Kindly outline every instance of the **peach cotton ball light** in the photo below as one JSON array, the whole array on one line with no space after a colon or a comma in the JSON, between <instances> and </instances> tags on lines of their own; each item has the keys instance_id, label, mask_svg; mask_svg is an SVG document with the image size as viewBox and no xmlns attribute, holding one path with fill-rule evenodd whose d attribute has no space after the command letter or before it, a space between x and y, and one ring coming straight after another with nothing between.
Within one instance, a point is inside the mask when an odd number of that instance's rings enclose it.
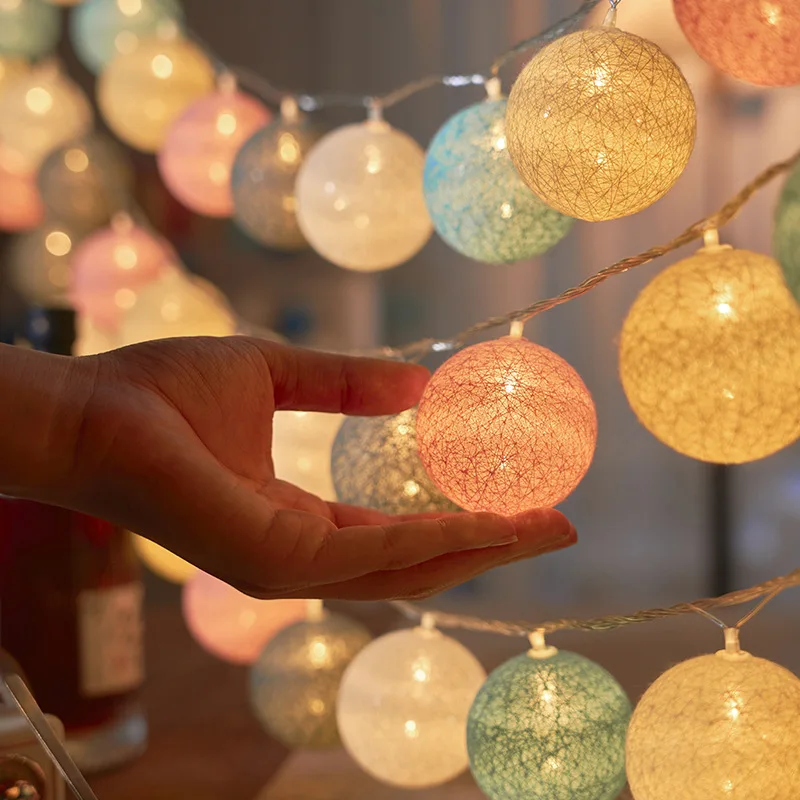
<instances>
[{"instance_id":1,"label":"peach cotton ball light","mask_svg":"<svg viewBox=\"0 0 800 800\"><path fill-rule=\"evenodd\" d=\"M565 360L548 349L521 337L510 336L468 347L448 360L433 376L424 393L418 410L417 433L422 463L440 490L453 502L468 511L512 515L539 507L552 507L566 498L578 485L591 465L597 438L597 418L592 397L579 375Z\"/></svg>"}]
</instances>

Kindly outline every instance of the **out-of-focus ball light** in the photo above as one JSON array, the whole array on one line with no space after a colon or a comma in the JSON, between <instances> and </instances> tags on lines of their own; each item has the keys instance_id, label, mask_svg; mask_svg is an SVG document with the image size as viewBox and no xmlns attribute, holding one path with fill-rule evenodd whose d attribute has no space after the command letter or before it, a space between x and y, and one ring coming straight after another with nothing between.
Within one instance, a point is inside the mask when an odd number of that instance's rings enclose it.
<instances>
[{"instance_id":1,"label":"out-of-focus ball light","mask_svg":"<svg viewBox=\"0 0 800 800\"><path fill-rule=\"evenodd\" d=\"M136 534L133 538L135 551L142 561L154 574L171 583L182 585L194 576L198 571L196 567L160 545Z\"/></svg>"},{"instance_id":2,"label":"out-of-focus ball light","mask_svg":"<svg viewBox=\"0 0 800 800\"><path fill-rule=\"evenodd\" d=\"M25 75L31 68L28 62L23 58L15 56L6 56L0 55L0 92L1 94L6 85L16 79Z\"/></svg>"},{"instance_id":3,"label":"out-of-focus ball light","mask_svg":"<svg viewBox=\"0 0 800 800\"><path fill-rule=\"evenodd\" d=\"M171 127L158 158L159 171L169 191L190 210L213 217L227 217L233 214L233 200L231 190L231 171L235 157L242 145L255 131L268 123L271 115L264 105L254 98L230 88L224 88L191 104Z\"/></svg>"},{"instance_id":4,"label":"out-of-focus ball light","mask_svg":"<svg viewBox=\"0 0 800 800\"><path fill-rule=\"evenodd\" d=\"M54 150L43 162L38 175L38 184L41 195L49 214L58 219L86 228L104 225L126 200L133 184L132 168L120 148L107 138L96 133Z\"/></svg>"},{"instance_id":5,"label":"out-of-focus ball light","mask_svg":"<svg viewBox=\"0 0 800 800\"><path fill-rule=\"evenodd\" d=\"M88 356L108 352L121 346L118 335L116 332L96 326L92 320L83 314L78 314L77 319L75 344L73 348L73 356Z\"/></svg>"},{"instance_id":6,"label":"out-of-focus ball light","mask_svg":"<svg viewBox=\"0 0 800 800\"><path fill-rule=\"evenodd\" d=\"M297 174L307 154L320 138L320 132L304 118L289 118L282 115L270 124L253 135L240 150L234 162L232 174L232 188L234 207L234 219L240 228L259 243L278 250L291 251L306 247L307 243L297 222L297 201L295 191Z\"/></svg>"},{"instance_id":7,"label":"out-of-focus ball light","mask_svg":"<svg viewBox=\"0 0 800 800\"><path fill-rule=\"evenodd\" d=\"M445 362L432 377L421 399L417 419L417 436L421 460L441 492L467 511L485 511L511 515L535 508L554 506L567 497L581 481L592 462L597 436L597 418L591 395L576 371L556 353L525 339L510 336L468 347Z\"/></svg>"},{"instance_id":8,"label":"out-of-focus ball light","mask_svg":"<svg viewBox=\"0 0 800 800\"><path fill-rule=\"evenodd\" d=\"M91 319L96 326L111 331L118 330L122 315L135 305L138 291L148 284L176 269L174 256L168 244L136 225L125 215L117 215L109 227L87 237L76 250L72 263L73 271L72 299L77 309Z\"/></svg>"},{"instance_id":9,"label":"out-of-focus ball light","mask_svg":"<svg viewBox=\"0 0 800 800\"><path fill-rule=\"evenodd\" d=\"M273 600L261 600L248 596L205 572L199 571L185 583L183 591L183 614L190 632L196 641L206 650L222 660L232 663L246 665L254 663L265 646L279 631L305 618L307 611L307 601L291 599Z\"/></svg>"},{"instance_id":10,"label":"out-of-focus ball light","mask_svg":"<svg viewBox=\"0 0 800 800\"><path fill-rule=\"evenodd\" d=\"M620 373L625 393L640 422L658 439L680 453L702 461L727 464L744 463L766 457L792 444L800 435L800 308L786 286L778 263L765 255L718 246L706 248L663 271L639 294L624 323L620 346Z\"/></svg>"},{"instance_id":11,"label":"out-of-focus ball light","mask_svg":"<svg viewBox=\"0 0 800 800\"><path fill-rule=\"evenodd\" d=\"M279 411L274 414L273 427L273 461L277 478L294 485L326 501L336 501L336 494L331 473L331 458L333 443L344 418L343 415L314 412L292 411Z\"/></svg>"},{"instance_id":12,"label":"out-of-focus ball light","mask_svg":"<svg viewBox=\"0 0 800 800\"><path fill-rule=\"evenodd\" d=\"M18 238L13 244L8 263L9 275L12 285L29 304L47 307L68 307L70 303L70 289L72 281L72 258L84 233L60 222L49 222Z\"/></svg>"},{"instance_id":13,"label":"out-of-focus ball light","mask_svg":"<svg viewBox=\"0 0 800 800\"><path fill-rule=\"evenodd\" d=\"M24 158L7 147L0 140L0 230L18 232L31 229L43 222L44 210L36 184L36 175L29 168Z\"/></svg>"},{"instance_id":14,"label":"out-of-focus ball light","mask_svg":"<svg viewBox=\"0 0 800 800\"><path fill-rule=\"evenodd\" d=\"M524 181L547 204L567 215L591 221L615 219L642 211L667 193L684 171L694 147L696 132L696 104L688 83L674 62L653 43L608 25L568 34L546 47L524 68L513 87L508 102L507 131L510 156Z\"/></svg>"},{"instance_id":15,"label":"out-of-focus ball light","mask_svg":"<svg viewBox=\"0 0 800 800\"><path fill-rule=\"evenodd\" d=\"M332 453L332 476L338 500L343 503L371 508L390 514L404 514L458 511L457 507L440 492L425 470L418 453L416 430L416 408L393 416L364 418L360 417L349 417L343 422L334 442Z\"/></svg>"},{"instance_id":16,"label":"out-of-focus ball light","mask_svg":"<svg viewBox=\"0 0 800 800\"><path fill-rule=\"evenodd\" d=\"M765 800L792 800L800 796L800 770L797 763L800 750L800 679L781 666L743 652L722 652L685 661L666 672L647 690L633 713L627 741L627 772L634 800L726 800L737 797Z\"/></svg>"},{"instance_id":17,"label":"out-of-focus ball light","mask_svg":"<svg viewBox=\"0 0 800 800\"><path fill-rule=\"evenodd\" d=\"M751 84L767 86L786 86L800 83L800 62L797 43L800 38L800 5L794 0L674 0L676 16L689 41L702 58L722 72Z\"/></svg>"},{"instance_id":18,"label":"out-of-focus ball light","mask_svg":"<svg viewBox=\"0 0 800 800\"><path fill-rule=\"evenodd\" d=\"M115 134L126 143L140 151L156 153L163 145L170 127L191 103L212 92L214 88L214 68L205 53L193 43L175 38L154 37L142 40L133 52L116 56L103 71L98 82L98 104L104 119Z\"/></svg>"},{"instance_id":19,"label":"out-of-focus ball light","mask_svg":"<svg viewBox=\"0 0 800 800\"><path fill-rule=\"evenodd\" d=\"M0 0L0 55L37 59L50 53L57 44L61 27L59 10L43 0Z\"/></svg>"},{"instance_id":20,"label":"out-of-focus ball light","mask_svg":"<svg viewBox=\"0 0 800 800\"><path fill-rule=\"evenodd\" d=\"M783 270L786 281L795 298L800 302L800 166L797 166L790 175L783 189L777 209L776 216L774 238L774 252Z\"/></svg>"},{"instance_id":21,"label":"out-of-focus ball light","mask_svg":"<svg viewBox=\"0 0 800 800\"><path fill-rule=\"evenodd\" d=\"M449 120L434 137L426 156L424 182L427 205L436 231L453 248L470 258L489 263L511 263L540 255L554 246L571 230L574 220L548 207L524 184L509 157L505 127L506 99L497 99L482 102L464 109Z\"/></svg>"},{"instance_id":22,"label":"out-of-focus ball light","mask_svg":"<svg viewBox=\"0 0 800 800\"><path fill-rule=\"evenodd\" d=\"M141 40L154 36L162 29L170 27L178 29L183 25L183 10L178 0L86 0L70 15L70 36L78 58L93 74L99 74L116 56L130 54L137 48Z\"/></svg>"},{"instance_id":23,"label":"out-of-focus ball light","mask_svg":"<svg viewBox=\"0 0 800 800\"><path fill-rule=\"evenodd\" d=\"M309 153L299 172L296 185L299 225L310 245L322 256L340 267L367 272L388 269L407 261L422 249L432 233L432 227L425 203L423 188L424 153L414 140L380 120L371 120L365 123L344 126L325 136Z\"/></svg>"},{"instance_id":24,"label":"out-of-focus ball light","mask_svg":"<svg viewBox=\"0 0 800 800\"><path fill-rule=\"evenodd\" d=\"M78 86L52 64L46 62L20 77L10 81L0 93L0 139L23 158L32 170L38 169L45 156L52 150L87 133L93 123L93 113L87 98Z\"/></svg>"},{"instance_id":25,"label":"out-of-focus ball light","mask_svg":"<svg viewBox=\"0 0 800 800\"><path fill-rule=\"evenodd\" d=\"M336 717L337 696L344 671L360 651L370 643L372 637L362 625L340 615L325 612L321 620L311 619L297 623L279 632L267 645L252 668L250 682L251 702L257 717L267 731L289 747L322 749L334 747L340 743Z\"/></svg>"},{"instance_id":26,"label":"out-of-focus ball light","mask_svg":"<svg viewBox=\"0 0 800 800\"><path fill-rule=\"evenodd\" d=\"M469 766L465 741L467 716L477 693L486 678L486 673L472 654L458 642L437 631L421 628L392 632L374 641L358 654L345 672L338 697L337 717L340 734L347 751L364 770L380 781L403 788L418 789L440 785L455 778Z\"/></svg>"},{"instance_id":27,"label":"out-of-focus ball light","mask_svg":"<svg viewBox=\"0 0 800 800\"><path fill-rule=\"evenodd\" d=\"M492 672L478 694L468 716L467 745L473 776L484 793L492 800L506 800L510 798L546 798L550 800L615 800L625 785L625 740L632 709L629 698L614 678L599 665L577 654L548 648L516 657Z\"/></svg>"}]
</instances>

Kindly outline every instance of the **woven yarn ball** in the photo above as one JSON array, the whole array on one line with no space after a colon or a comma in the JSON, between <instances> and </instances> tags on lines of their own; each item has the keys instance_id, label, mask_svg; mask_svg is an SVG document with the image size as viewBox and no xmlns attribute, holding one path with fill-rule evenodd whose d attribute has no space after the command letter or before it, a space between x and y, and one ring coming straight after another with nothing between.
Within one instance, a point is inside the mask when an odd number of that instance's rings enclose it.
<instances>
[{"instance_id":1,"label":"woven yarn ball","mask_svg":"<svg viewBox=\"0 0 800 800\"><path fill-rule=\"evenodd\" d=\"M226 662L248 666L255 662L266 645L279 631L304 619L307 614L307 601L300 599L260 600L243 593L203 571L198 570L184 585L182 596L183 615L190 632L195 640L207 651Z\"/></svg>"},{"instance_id":2,"label":"woven yarn ball","mask_svg":"<svg viewBox=\"0 0 800 800\"><path fill-rule=\"evenodd\" d=\"M36 184L36 173L30 170L23 157L8 148L0 140L0 204L0 230L15 232L25 231L34 228L42 222L44 215L44 209Z\"/></svg>"},{"instance_id":3,"label":"woven yarn ball","mask_svg":"<svg viewBox=\"0 0 800 800\"><path fill-rule=\"evenodd\" d=\"M792 444L800 435L800 308L786 286L778 263L764 255L726 247L707 248L663 271L639 294L623 326L620 345L620 372L624 391L639 421L660 441L682 454L708 463L737 464L764 458Z\"/></svg>"},{"instance_id":4,"label":"woven yarn ball","mask_svg":"<svg viewBox=\"0 0 800 800\"><path fill-rule=\"evenodd\" d=\"M156 153L165 142L169 128L190 104L213 91L215 79L213 66L206 54L195 44L181 39L155 37L142 40L133 52L116 56L103 71L98 81L97 98L100 111L112 131L125 143L144 152Z\"/></svg>"},{"instance_id":5,"label":"woven yarn ball","mask_svg":"<svg viewBox=\"0 0 800 800\"><path fill-rule=\"evenodd\" d=\"M510 660L492 672L478 694L468 716L467 745L472 773L477 783L490 800L524 800L528 798L547 800L616 800L626 783L625 762L625 740L632 709L629 698L614 678L601 666L577 654L552 650L555 654L545 659L524 654Z\"/></svg>"},{"instance_id":6,"label":"woven yarn ball","mask_svg":"<svg viewBox=\"0 0 800 800\"><path fill-rule=\"evenodd\" d=\"M795 298L800 302L800 165L791 172L785 185L780 198L776 214L774 238L774 252L783 270L786 281Z\"/></svg>"},{"instance_id":7,"label":"woven yarn ball","mask_svg":"<svg viewBox=\"0 0 800 800\"><path fill-rule=\"evenodd\" d=\"M467 769L466 726L470 707L486 677L483 667L463 645L438 631L419 628L394 632L375 640L357 655L344 674L339 692L337 714L339 730L346 750L366 772L382 782L408 789L420 789L439 785L452 780Z\"/></svg>"},{"instance_id":8,"label":"woven yarn ball","mask_svg":"<svg viewBox=\"0 0 800 800\"><path fill-rule=\"evenodd\" d=\"M581 481L591 464L597 439L597 418L591 395L576 371L556 353L523 338L506 337L468 347L448 360L435 372L421 399L417 420L417 433L420 456L430 476L445 495L467 511L512 515L535 508L555 506L567 497Z\"/></svg>"},{"instance_id":9,"label":"woven yarn ball","mask_svg":"<svg viewBox=\"0 0 800 800\"><path fill-rule=\"evenodd\" d=\"M182 585L197 574L198 570L195 566L153 541L134 534L133 539L134 548L139 558L148 568L152 572L161 578L171 583Z\"/></svg>"},{"instance_id":10,"label":"woven yarn ball","mask_svg":"<svg viewBox=\"0 0 800 800\"><path fill-rule=\"evenodd\" d=\"M22 158L30 171L37 170L48 152L87 133L93 125L93 114L89 101L78 86L51 64L44 64L9 82L0 93L0 140Z\"/></svg>"},{"instance_id":11,"label":"woven yarn ball","mask_svg":"<svg viewBox=\"0 0 800 800\"><path fill-rule=\"evenodd\" d=\"M668 192L683 172L694 149L697 122L694 96L679 68L655 43L606 25L581 31L560 38L542 50L521 72L510 93L507 116L508 147L512 160L526 184L549 205L567 215L590 221L610 220L643 211Z\"/></svg>"},{"instance_id":12,"label":"woven yarn ball","mask_svg":"<svg viewBox=\"0 0 800 800\"><path fill-rule=\"evenodd\" d=\"M68 307L70 303L70 289L72 282L72 260L76 248L86 232L58 222L47 222L34 230L20 236L13 242L8 260L8 274L10 282L22 297L31 305L46 307Z\"/></svg>"},{"instance_id":13,"label":"woven yarn ball","mask_svg":"<svg viewBox=\"0 0 800 800\"><path fill-rule=\"evenodd\" d=\"M308 620L296 623L279 632L266 646L250 672L250 698L255 713L265 730L288 747L322 749L334 747L340 743L336 717L337 696L344 671L356 656L373 638L361 624L340 615L326 612L321 621Z\"/></svg>"},{"instance_id":14,"label":"woven yarn ball","mask_svg":"<svg viewBox=\"0 0 800 800\"><path fill-rule=\"evenodd\" d=\"M343 268L368 272L388 269L407 261L419 252L431 236L432 230L423 192L424 152L411 137L381 121L369 121L340 128L325 136L309 153L299 172L296 186L299 225L310 245L323 257Z\"/></svg>"},{"instance_id":15,"label":"woven yarn ball","mask_svg":"<svg viewBox=\"0 0 800 800\"><path fill-rule=\"evenodd\" d=\"M347 417L338 432L332 450L332 476L338 500L343 503L371 508L393 515L436 512L455 512L460 510L442 494L428 475L419 457L416 432L416 409L411 409L394 416L374 417Z\"/></svg>"},{"instance_id":16,"label":"woven yarn ball","mask_svg":"<svg viewBox=\"0 0 800 800\"><path fill-rule=\"evenodd\" d=\"M674 0L675 14L686 36L699 55L718 70L748 83L765 86L786 86L800 83L800 61L797 44L800 37L800 4L795 0Z\"/></svg>"},{"instance_id":17,"label":"woven yarn ball","mask_svg":"<svg viewBox=\"0 0 800 800\"><path fill-rule=\"evenodd\" d=\"M487 100L464 109L449 120L435 136L427 152L424 174L424 189L429 212L437 233L455 250L473 259L489 263L510 263L538 256L552 248L571 230L574 220L546 206L522 181L508 153L505 123L507 100Z\"/></svg>"},{"instance_id":18,"label":"woven yarn ball","mask_svg":"<svg viewBox=\"0 0 800 800\"><path fill-rule=\"evenodd\" d=\"M781 666L746 653L730 654L724 651L686 661L664 673L644 694L633 715L627 741L627 772L634 800L726 800L737 797L764 800L794 800L800 796L800 679Z\"/></svg>"},{"instance_id":19,"label":"woven yarn ball","mask_svg":"<svg viewBox=\"0 0 800 800\"><path fill-rule=\"evenodd\" d=\"M308 153L320 139L320 131L303 118L293 121L280 117L253 135L241 148L234 162L231 180L234 206L234 219L240 228L259 243L278 250L291 251L304 248L308 245L298 225L295 187L297 175Z\"/></svg>"},{"instance_id":20,"label":"woven yarn ball","mask_svg":"<svg viewBox=\"0 0 800 800\"><path fill-rule=\"evenodd\" d=\"M0 3L0 56L17 56L29 59L37 59L48 54L56 47L61 31L60 10L43 0L9 0Z\"/></svg>"},{"instance_id":21,"label":"woven yarn ball","mask_svg":"<svg viewBox=\"0 0 800 800\"><path fill-rule=\"evenodd\" d=\"M95 74L99 74L117 55L133 53L141 40L155 35L169 25L178 30L183 24L183 10L179 0L84 0L70 15L70 36L76 54L85 67Z\"/></svg>"},{"instance_id":22,"label":"woven yarn ball","mask_svg":"<svg viewBox=\"0 0 800 800\"><path fill-rule=\"evenodd\" d=\"M233 214L233 201L231 189L231 171L235 157L242 145L254 132L267 124L272 115L261 102L244 93L224 89L192 103L170 128L165 142L158 155L158 168L167 188L177 199L192 211L212 217L227 217Z\"/></svg>"},{"instance_id":23,"label":"woven yarn ball","mask_svg":"<svg viewBox=\"0 0 800 800\"><path fill-rule=\"evenodd\" d=\"M108 222L113 214L125 203L133 184L133 170L123 151L110 139L99 134L92 134L79 140L71 142L53 151L44 161L39 171L37 182L42 198L49 214L61 220L85 228L100 226Z\"/></svg>"}]
</instances>

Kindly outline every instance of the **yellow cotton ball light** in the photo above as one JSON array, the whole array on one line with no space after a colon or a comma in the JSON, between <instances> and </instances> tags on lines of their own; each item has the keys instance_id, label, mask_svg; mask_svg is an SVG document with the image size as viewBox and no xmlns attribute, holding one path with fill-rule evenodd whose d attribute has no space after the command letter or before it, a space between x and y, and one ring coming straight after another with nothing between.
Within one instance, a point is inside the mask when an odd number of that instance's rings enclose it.
<instances>
[{"instance_id":1,"label":"yellow cotton ball light","mask_svg":"<svg viewBox=\"0 0 800 800\"><path fill-rule=\"evenodd\" d=\"M153 37L142 41L134 51L116 56L101 74L98 84L97 97L100 110L105 120L114 133L128 145L145 152L156 152L165 142L169 128L190 104L213 91L215 78L213 66L202 50L193 43L176 38Z\"/></svg>"},{"instance_id":2,"label":"yellow cotton ball light","mask_svg":"<svg viewBox=\"0 0 800 800\"><path fill-rule=\"evenodd\" d=\"M466 742L467 717L473 701L487 675L475 657L458 642L436 630L419 627L412 630L397 631L377 639L358 654L345 672L338 695L337 718L340 734L347 751L366 772L384 783L409 789L418 789L440 785L455 778L469 767Z\"/></svg>"},{"instance_id":3,"label":"yellow cotton ball light","mask_svg":"<svg viewBox=\"0 0 800 800\"><path fill-rule=\"evenodd\" d=\"M158 544L138 535L134 535L133 540L135 551L143 563L157 576L171 583L182 585L194 576L198 571L195 566Z\"/></svg>"},{"instance_id":4,"label":"yellow cotton ball light","mask_svg":"<svg viewBox=\"0 0 800 800\"><path fill-rule=\"evenodd\" d=\"M549 205L566 215L590 221L609 220L637 213L661 198L677 181L689 161L696 138L696 109L694 97L680 69L658 46L645 39L608 25L580 31L560 38L541 51L521 72L510 93L506 122L509 153L523 180Z\"/></svg>"},{"instance_id":5,"label":"yellow cotton ball light","mask_svg":"<svg viewBox=\"0 0 800 800\"><path fill-rule=\"evenodd\" d=\"M31 69L29 64L24 58L13 56L0 55L0 94L7 85L15 79L25 75Z\"/></svg>"},{"instance_id":6,"label":"yellow cotton ball light","mask_svg":"<svg viewBox=\"0 0 800 800\"><path fill-rule=\"evenodd\" d=\"M407 135L378 120L371 120L365 123L345 126L327 135L310 151L298 175L296 187L299 226L311 246L325 258L343 268L368 272L388 269L407 261L419 252L431 236L432 226L427 210L423 190L424 153L417 143Z\"/></svg>"},{"instance_id":7,"label":"yellow cotton ball light","mask_svg":"<svg viewBox=\"0 0 800 800\"><path fill-rule=\"evenodd\" d=\"M662 271L638 296L624 324L620 344L620 373L625 393L640 422L661 441L684 455L707 462L732 464L750 462L770 455L792 444L800 435L800 308L786 287L779 264L765 255L714 245Z\"/></svg>"},{"instance_id":8,"label":"yellow cotton ball light","mask_svg":"<svg viewBox=\"0 0 800 800\"><path fill-rule=\"evenodd\" d=\"M744 653L722 652L685 661L662 675L646 692L633 714L627 741L627 772L634 800L727 800L740 797L746 800L796 800L800 795L800 680L789 671L769 661Z\"/></svg>"}]
</instances>

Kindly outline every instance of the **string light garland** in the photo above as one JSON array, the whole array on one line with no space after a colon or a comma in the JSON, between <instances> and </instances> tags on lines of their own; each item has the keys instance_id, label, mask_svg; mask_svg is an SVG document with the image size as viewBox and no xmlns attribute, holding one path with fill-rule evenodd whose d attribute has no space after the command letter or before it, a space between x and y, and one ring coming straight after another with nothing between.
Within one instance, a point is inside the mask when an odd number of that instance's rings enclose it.
<instances>
[{"instance_id":1,"label":"string light garland","mask_svg":"<svg viewBox=\"0 0 800 800\"><path fill-rule=\"evenodd\" d=\"M776 210L774 240L774 252L782 267L786 281L795 298L800 302L800 164L792 170L784 187Z\"/></svg>"}]
</instances>

